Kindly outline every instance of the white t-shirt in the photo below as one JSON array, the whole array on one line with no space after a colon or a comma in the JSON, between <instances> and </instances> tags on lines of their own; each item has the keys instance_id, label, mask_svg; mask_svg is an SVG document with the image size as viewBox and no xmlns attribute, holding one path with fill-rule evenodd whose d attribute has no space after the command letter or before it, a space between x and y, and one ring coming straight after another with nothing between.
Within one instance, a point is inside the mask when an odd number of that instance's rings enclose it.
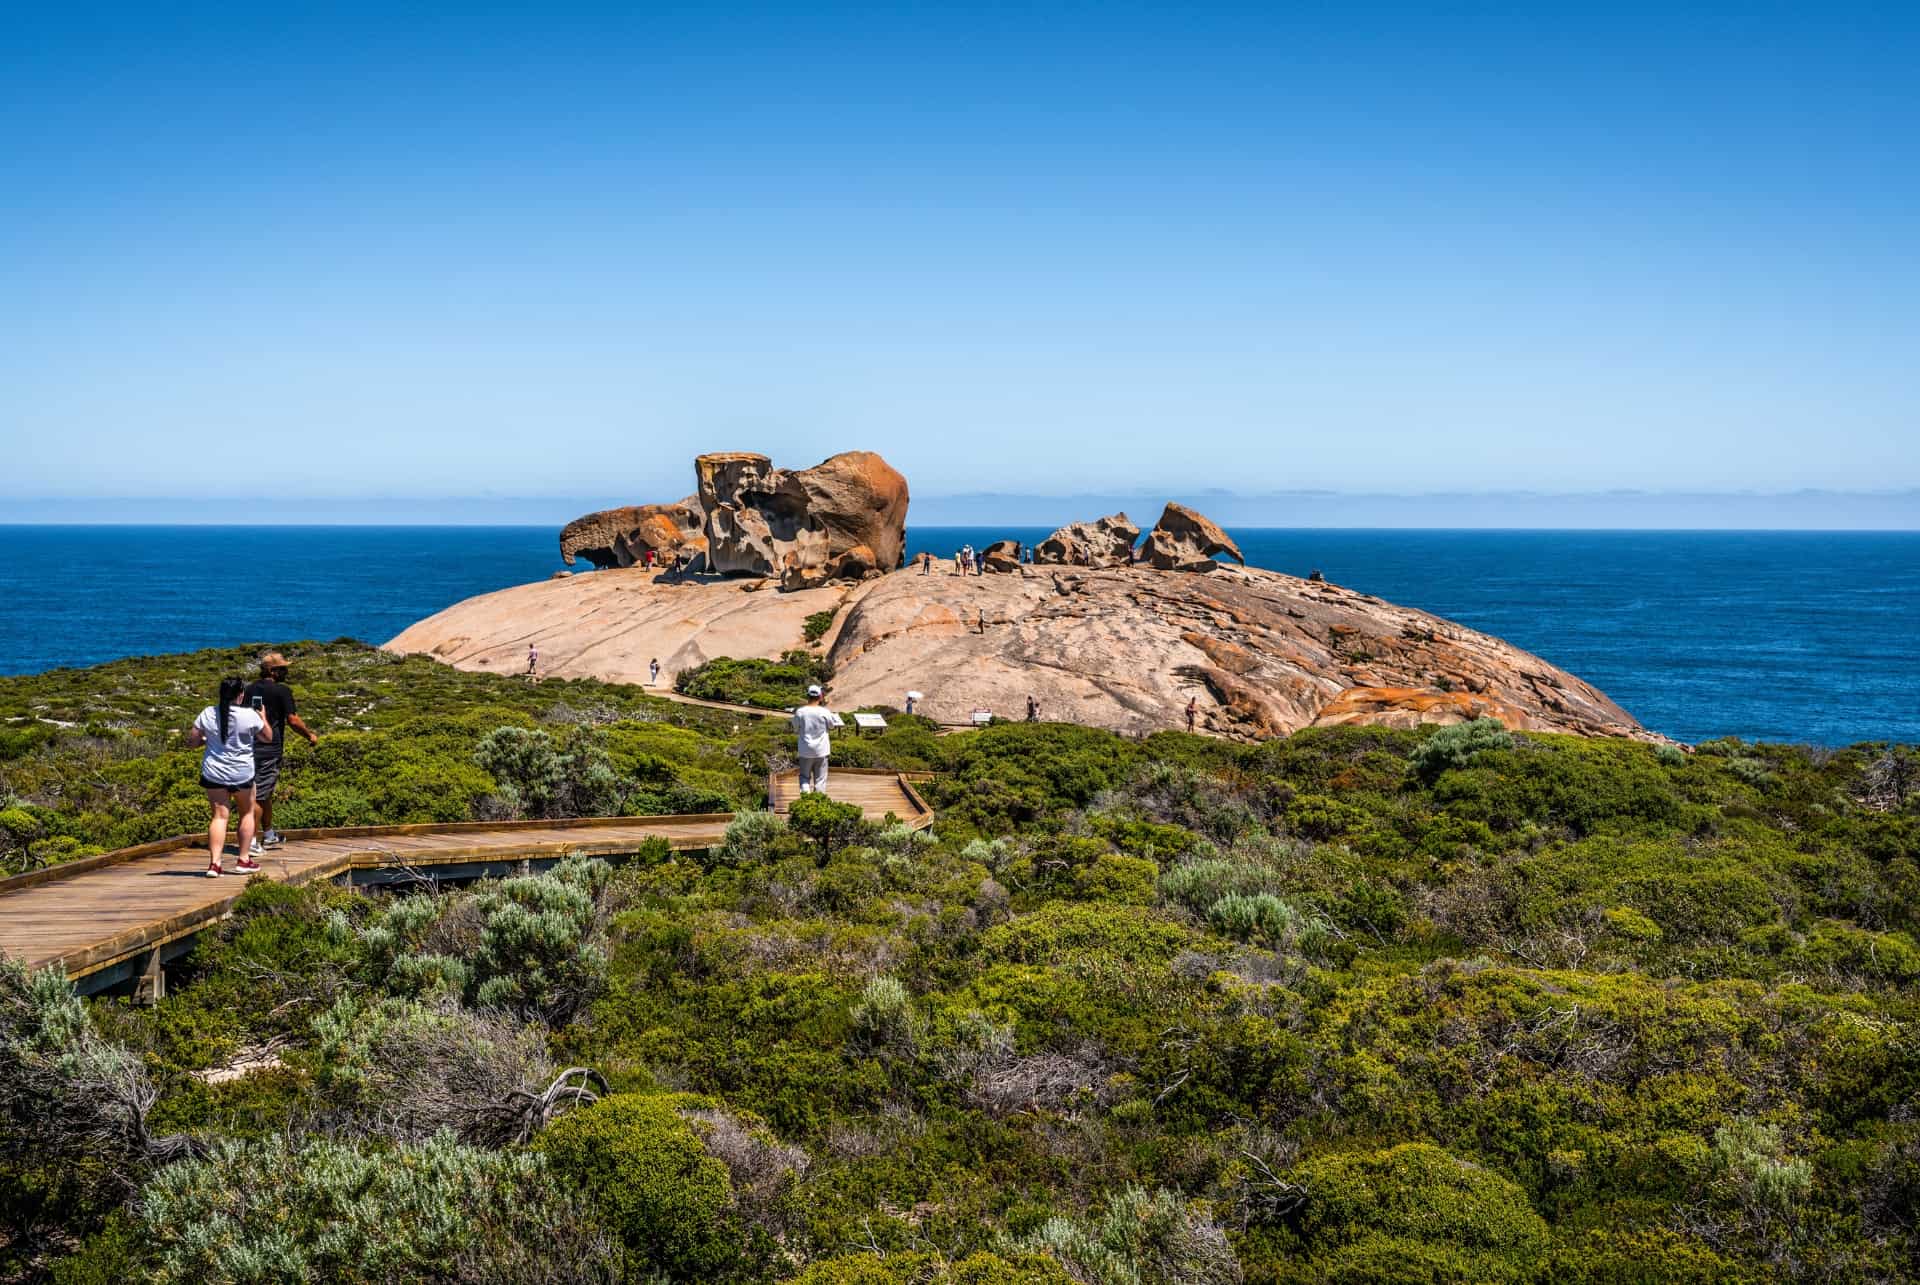
<instances>
[{"instance_id":1,"label":"white t-shirt","mask_svg":"<svg viewBox=\"0 0 1920 1285\"><path fill-rule=\"evenodd\" d=\"M252 781L255 774L253 746L258 733L266 725L263 717L248 706L230 706L228 710L228 734L224 741L220 737L217 706L209 706L196 718L194 726L207 738L201 771L205 779L236 787Z\"/></svg>"},{"instance_id":2,"label":"white t-shirt","mask_svg":"<svg viewBox=\"0 0 1920 1285\"><path fill-rule=\"evenodd\" d=\"M797 708L792 717L792 725L798 737L798 755L803 758L826 757L831 754L830 729L844 726L843 720L833 711L815 703Z\"/></svg>"}]
</instances>

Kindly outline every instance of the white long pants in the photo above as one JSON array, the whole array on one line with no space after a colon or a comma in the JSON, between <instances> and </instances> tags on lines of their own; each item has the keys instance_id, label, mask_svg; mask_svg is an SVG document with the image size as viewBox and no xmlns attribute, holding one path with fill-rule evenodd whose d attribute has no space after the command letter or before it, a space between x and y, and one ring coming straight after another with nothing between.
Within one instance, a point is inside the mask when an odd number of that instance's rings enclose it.
<instances>
[{"instance_id":1,"label":"white long pants","mask_svg":"<svg viewBox=\"0 0 1920 1285\"><path fill-rule=\"evenodd\" d=\"M799 787L801 793L809 793L815 791L826 792L828 776L828 758L824 756L799 756L798 761Z\"/></svg>"}]
</instances>

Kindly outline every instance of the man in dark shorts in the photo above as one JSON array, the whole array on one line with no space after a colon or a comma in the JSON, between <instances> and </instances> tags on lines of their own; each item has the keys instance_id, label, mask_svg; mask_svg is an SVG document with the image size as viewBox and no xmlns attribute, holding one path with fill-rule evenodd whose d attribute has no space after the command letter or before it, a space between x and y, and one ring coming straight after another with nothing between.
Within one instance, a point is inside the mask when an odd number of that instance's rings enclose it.
<instances>
[{"instance_id":1,"label":"man in dark shorts","mask_svg":"<svg viewBox=\"0 0 1920 1285\"><path fill-rule=\"evenodd\" d=\"M290 727L306 738L310 745L317 745L318 738L297 714L294 696L286 681L289 671L288 663L280 653L270 651L260 659L261 677L248 685L243 694L247 704L259 710L273 730L272 741L256 741L254 747L255 784L254 803L256 826L255 852L280 846L285 840L272 828L275 792L282 762L286 731Z\"/></svg>"}]
</instances>

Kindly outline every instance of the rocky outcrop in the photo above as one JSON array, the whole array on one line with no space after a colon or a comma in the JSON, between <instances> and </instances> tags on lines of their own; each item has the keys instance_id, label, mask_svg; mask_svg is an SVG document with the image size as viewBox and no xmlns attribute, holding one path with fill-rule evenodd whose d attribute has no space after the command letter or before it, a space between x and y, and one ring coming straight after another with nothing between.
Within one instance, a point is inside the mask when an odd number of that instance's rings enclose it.
<instances>
[{"instance_id":1,"label":"rocky outcrop","mask_svg":"<svg viewBox=\"0 0 1920 1285\"><path fill-rule=\"evenodd\" d=\"M772 584L762 579L672 582L630 570L529 584L466 601L412 627L387 645L393 650L425 652L464 668L517 673L530 640L539 643L543 673L639 683L657 656L667 683L682 668L716 656L777 656L801 643L807 615L838 609L826 644L836 708L900 704L909 688L926 693L917 708L942 722L965 723L976 708L1021 717L1031 694L1049 717L1135 734L1183 726L1187 701L1198 698L1200 730L1249 741L1308 727L1358 723L1406 727L1492 716L1518 730L1647 737L1632 717L1587 683L1499 639L1338 586L1224 564L1205 576L1145 567L1100 569L1044 566L984 577L923 576L912 570L792 593L750 592Z\"/></svg>"},{"instance_id":2,"label":"rocky outcrop","mask_svg":"<svg viewBox=\"0 0 1920 1285\"><path fill-rule=\"evenodd\" d=\"M1017 573L1020 569L1019 553L1020 549L1019 542L1011 540L1002 540L986 546L980 553L981 562L984 570L999 573Z\"/></svg>"},{"instance_id":3,"label":"rocky outcrop","mask_svg":"<svg viewBox=\"0 0 1920 1285\"><path fill-rule=\"evenodd\" d=\"M675 503L622 507L589 514L570 522L560 533L559 544L562 561L570 567L582 556L598 568L625 567L642 563L648 549L656 552L658 561L668 563L679 553L699 554L707 545L704 533L705 518L696 495Z\"/></svg>"},{"instance_id":4,"label":"rocky outcrop","mask_svg":"<svg viewBox=\"0 0 1920 1285\"><path fill-rule=\"evenodd\" d=\"M1176 502L1168 502L1162 515L1141 546L1140 559L1158 570L1209 571L1220 565L1214 555L1225 554L1244 567L1245 559L1235 542L1216 524L1198 512Z\"/></svg>"},{"instance_id":5,"label":"rocky outcrop","mask_svg":"<svg viewBox=\"0 0 1920 1285\"><path fill-rule=\"evenodd\" d=\"M1035 563L1093 568L1122 567L1131 565L1133 545L1140 535L1139 528L1122 512L1090 522L1071 523L1061 528L1035 546Z\"/></svg>"},{"instance_id":6,"label":"rocky outcrop","mask_svg":"<svg viewBox=\"0 0 1920 1285\"><path fill-rule=\"evenodd\" d=\"M811 588L836 580L855 580L882 573L902 565L908 493L906 480L876 453L859 451L839 454L808 470L777 469L768 456L747 452L710 453L695 458L696 493L677 503L633 506L586 515L568 524L560 536L561 555L569 566L581 555L600 568L634 566L652 549L663 565L685 552L691 572L775 578L787 589Z\"/></svg>"},{"instance_id":7,"label":"rocky outcrop","mask_svg":"<svg viewBox=\"0 0 1920 1285\"><path fill-rule=\"evenodd\" d=\"M903 558L905 518L909 499L906 480L872 452L845 452L807 470L776 469L767 455L734 452L702 455L695 460L699 504L706 515L707 569L717 573L777 577L786 589L810 588L837 579L860 579L900 566Z\"/></svg>"},{"instance_id":8,"label":"rocky outcrop","mask_svg":"<svg viewBox=\"0 0 1920 1285\"><path fill-rule=\"evenodd\" d=\"M660 684L669 689L678 672L720 656L773 659L803 644L807 616L837 609L849 587L838 585L792 593L765 592L763 579L675 580L635 570L612 570L518 586L468 599L416 623L384 645L392 652L426 654L462 669L507 674L522 673L529 641L538 644L541 674L548 677L594 677L630 683L647 683L652 659L661 664Z\"/></svg>"},{"instance_id":9,"label":"rocky outcrop","mask_svg":"<svg viewBox=\"0 0 1920 1285\"><path fill-rule=\"evenodd\" d=\"M1138 733L1183 726L1185 705L1198 697L1201 729L1237 739L1260 739L1311 726L1362 723L1408 726L1494 716L1516 730L1647 736L1632 717L1593 687L1518 648L1439 618L1332 585L1222 564L1205 576L1149 569L1035 568L1037 575L973 578L889 576L858 589L844 610L830 653L837 705L898 704L909 687L926 693L918 709L942 721L963 722L980 707L1018 718L1032 694L1050 717Z\"/></svg>"}]
</instances>

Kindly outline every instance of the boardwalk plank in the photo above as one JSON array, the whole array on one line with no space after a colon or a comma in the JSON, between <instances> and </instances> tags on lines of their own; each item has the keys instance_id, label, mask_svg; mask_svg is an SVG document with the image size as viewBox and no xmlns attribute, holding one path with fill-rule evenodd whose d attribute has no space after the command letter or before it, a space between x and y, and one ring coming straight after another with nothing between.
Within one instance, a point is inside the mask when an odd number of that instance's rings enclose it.
<instances>
[{"instance_id":1,"label":"boardwalk plank","mask_svg":"<svg viewBox=\"0 0 1920 1285\"><path fill-rule=\"evenodd\" d=\"M245 888L245 881L232 870L235 854L228 854L226 878L205 879L206 849L174 838L29 876L0 882L0 953L39 966L60 962L75 976L103 969L220 920ZM353 868L420 867L557 856L576 850L608 855L631 850L656 836L679 848L710 846L723 836L730 814L674 818L596 818L549 822L461 823L438 826L361 827L288 834L286 845L264 854L262 877L293 884L337 876ZM890 812L912 825L929 825L933 815L908 782L895 773L842 768L830 775L829 796L857 804L874 820ZM783 813L798 794L796 777L790 771L769 780L769 802Z\"/></svg>"}]
</instances>

